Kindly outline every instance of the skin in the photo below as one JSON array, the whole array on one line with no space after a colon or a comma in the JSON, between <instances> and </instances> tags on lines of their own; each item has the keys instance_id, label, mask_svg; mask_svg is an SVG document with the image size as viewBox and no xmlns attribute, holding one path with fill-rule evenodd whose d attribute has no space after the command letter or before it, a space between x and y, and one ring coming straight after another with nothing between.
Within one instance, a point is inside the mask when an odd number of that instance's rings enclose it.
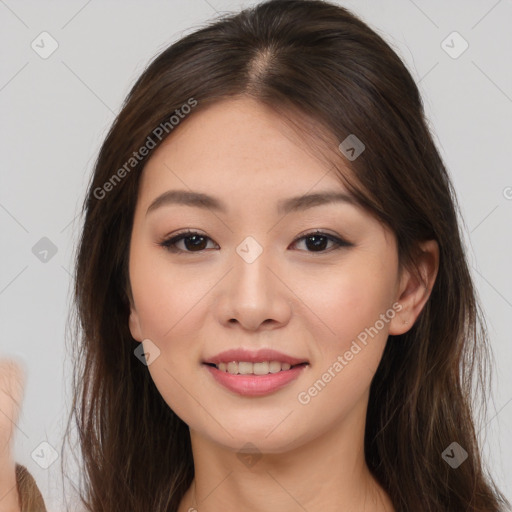
<instances>
[{"instance_id":1,"label":"skin","mask_svg":"<svg viewBox=\"0 0 512 512\"><path fill-rule=\"evenodd\" d=\"M304 141L271 110L252 99L242 97L219 102L188 117L152 156L142 174L130 246L129 273L133 297L129 330L137 341L148 340L161 351L148 368L163 399L190 428L196 478L180 504L179 512L233 510L253 512L302 511L394 511L389 498L370 474L364 459L363 442L370 384L390 334L400 334L410 329L427 300L437 272L439 255L435 241L424 242L417 263L421 277L399 266L395 235L366 211L351 202L326 204L284 215L276 212L278 200L324 190L346 191L324 162L305 149ZM263 397L239 396L218 384L201 362L225 349L240 348L272 348L310 362L299 377L284 388ZM299 403L298 394L309 389L362 332L390 310L396 314L308 404ZM164 205L147 213L148 207L158 196L172 188L207 193L226 203L227 213L175 203ZM198 250L188 239L176 243L182 253L172 253L159 243L188 228L206 237ZM316 229L348 241L353 245L338 247L327 239L319 251L302 236ZM253 237L264 251L250 264L235 251L247 236ZM236 455L248 441L256 447L258 458L248 466Z\"/></svg>"},{"instance_id":2,"label":"skin","mask_svg":"<svg viewBox=\"0 0 512 512\"><path fill-rule=\"evenodd\" d=\"M326 165L305 149L307 145L276 114L253 100L242 98L217 103L187 118L150 159L142 175L131 240L129 272L133 296L129 327L135 340L148 340L161 351L148 368L164 400L190 427L196 478L180 504L179 512L244 510L250 512L314 511L394 511L388 496L370 474L364 459L363 442L369 387L390 334L401 334L411 327L426 302L437 273L439 254L435 241L424 242L416 262L420 276L399 267L395 236L365 211L351 203L332 203L285 215L276 213L277 200L327 189L347 192ZM274 349L310 362L299 378L274 393L261 397L242 397L216 384L201 362L223 350L240 347ZM0 510L19 512L12 447L24 386L24 370L14 361L0 358L0 483ZM297 399L348 349L359 334L392 309L396 313L317 395L304 405ZM145 214L154 199L169 189L192 190L212 194L227 204L226 214L184 205L166 205ZM203 251L172 253L158 243L186 227L197 230L207 237ZM327 239L319 252L302 236L318 228L353 244L339 248ZM248 236L252 236L264 250L251 264L240 257L235 248ZM257 448L256 456L248 465L236 455L248 441ZM177 247L187 250L183 239ZM399 302L400 312L392 308Z\"/></svg>"},{"instance_id":3,"label":"skin","mask_svg":"<svg viewBox=\"0 0 512 512\"><path fill-rule=\"evenodd\" d=\"M0 358L0 512L20 512L19 501L16 483L15 462L13 455L13 449L15 429L18 422L24 392L26 372L21 362L6 358Z\"/></svg>"}]
</instances>

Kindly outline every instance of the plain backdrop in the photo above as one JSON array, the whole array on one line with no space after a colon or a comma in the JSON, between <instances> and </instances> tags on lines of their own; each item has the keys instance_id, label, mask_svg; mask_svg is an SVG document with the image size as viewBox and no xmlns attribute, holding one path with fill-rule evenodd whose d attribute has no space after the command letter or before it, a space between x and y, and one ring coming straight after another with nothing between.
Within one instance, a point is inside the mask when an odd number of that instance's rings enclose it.
<instances>
[{"instance_id":1,"label":"plain backdrop","mask_svg":"<svg viewBox=\"0 0 512 512\"><path fill-rule=\"evenodd\" d=\"M0 0L0 68L1 148L0 220L2 236L0 275L0 355L14 355L24 362L28 377L23 408L16 435L16 460L25 465L35 477L50 510L60 510L60 460L45 469L36 462L38 453L51 461L52 447L59 451L69 406L70 367L64 336L70 301L72 258L80 227L77 217L99 147L132 84L155 54L219 13L256 4L252 1L211 0L123 1L30 1ZM499 486L512 501L512 347L510 329L512 310L512 279L510 268L512 249L512 177L511 166L512 74L511 61L512 37L512 2L508 0L399 0L341 1L337 3L351 9L388 41L405 62L418 83L435 139L452 177L465 221L465 233L473 274L487 318L495 362L494 399L479 432L484 454Z\"/></svg>"}]
</instances>

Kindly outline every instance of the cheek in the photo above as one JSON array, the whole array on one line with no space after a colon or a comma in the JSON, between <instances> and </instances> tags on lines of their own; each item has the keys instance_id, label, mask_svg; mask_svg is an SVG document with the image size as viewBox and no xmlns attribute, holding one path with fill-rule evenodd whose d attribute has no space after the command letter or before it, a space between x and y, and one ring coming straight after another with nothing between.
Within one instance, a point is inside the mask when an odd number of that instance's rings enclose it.
<instances>
[{"instance_id":1,"label":"cheek","mask_svg":"<svg viewBox=\"0 0 512 512\"><path fill-rule=\"evenodd\" d=\"M216 283L207 273L192 265L185 268L172 264L165 253L165 249L160 250L139 248L135 248L130 259L130 278L138 315L141 321L144 336L151 339L159 340L163 343L176 332L183 329L194 317L195 310L208 291ZM197 279L198 274L203 275L205 279Z\"/></svg>"},{"instance_id":2,"label":"cheek","mask_svg":"<svg viewBox=\"0 0 512 512\"><path fill-rule=\"evenodd\" d=\"M358 254L330 273L329 279L321 281L316 279L317 287L311 286L315 280L313 275L308 286L302 289L305 304L320 317L323 336L315 333L316 343L319 359L308 380L310 387L303 389L298 399L312 415L323 415L326 422L333 421L353 408L367 391L381 359L387 341L389 323L396 313L392 307L396 275L393 255L384 256L367 254Z\"/></svg>"},{"instance_id":3,"label":"cheek","mask_svg":"<svg viewBox=\"0 0 512 512\"><path fill-rule=\"evenodd\" d=\"M202 300L212 284L210 279L194 279L198 270L184 270L170 264L169 260L157 251L136 247L130 255L130 277L134 299L144 338L148 339L158 347L159 354L148 367L152 379L162 397L172 410L187 423L193 422L195 415L190 412L197 410L197 404L191 395L197 395L188 381L192 363L200 360L200 347L193 337L201 332L201 317L204 313Z\"/></svg>"},{"instance_id":4,"label":"cheek","mask_svg":"<svg viewBox=\"0 0 512 512\"><path fill-rule=\"evenodd\" d=\"M390 310L386 293L382 293L380 298L375 296L375 288L370 288L370 282L366 287L358 285L363 281L354 280L349 282L344 282L344 287L331 289L332 302L324 297L325 305L322 319L329 328L324 328L325 336L315 336L318 356L317 364L312 366L310 375L296 397L303 413L310 418L322 418L318 427L327 430L335 425L359 404L363 403L381 359L387 341L389 324L382 321L380 316Z\"/></svg>"},{"instance_id":5,"label":"cheek","mask_svg":"<svg viewBox=\"0 0 512 512\"><path fill-rule=\"evenodd\" d=\"M349 259L342 265L327 272L329 277L325 278L325 271L320 275L310 274L307 280L301 279L301 286L297 288L297 294L305 305L319 320L326 337L318 341L318 349L325 355L346 350L357 336L373 326L392 306L395 275L389 270L394 267L391 260L388 265L382 259L356 256ZM384 329L379 322L378 329L384 331L380 337L387 337L387 322Z\"/></svg>"}]
</instances>

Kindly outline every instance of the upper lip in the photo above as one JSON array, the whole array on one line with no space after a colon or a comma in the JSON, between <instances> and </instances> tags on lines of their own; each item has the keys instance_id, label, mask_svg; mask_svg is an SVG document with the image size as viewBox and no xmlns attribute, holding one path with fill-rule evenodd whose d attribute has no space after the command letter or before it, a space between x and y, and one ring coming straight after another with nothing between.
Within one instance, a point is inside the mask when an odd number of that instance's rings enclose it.
<instances>
[{"instance_id":1,"label":"upper lip","mask_svg":"<svg viewBox=\"0 0 512 512\"><path fill-rule=\"evenodd\" d=\"M220 353L205 360L204 363L220 364L221 363L228 363L233 361L238 362L252 362L277 361L284 363L288 363L293 366L294 365L308 362L306 359L293 357L272 349L260 349L256 351L242 348L232 349Z\"/></svg>"}]
</instances>

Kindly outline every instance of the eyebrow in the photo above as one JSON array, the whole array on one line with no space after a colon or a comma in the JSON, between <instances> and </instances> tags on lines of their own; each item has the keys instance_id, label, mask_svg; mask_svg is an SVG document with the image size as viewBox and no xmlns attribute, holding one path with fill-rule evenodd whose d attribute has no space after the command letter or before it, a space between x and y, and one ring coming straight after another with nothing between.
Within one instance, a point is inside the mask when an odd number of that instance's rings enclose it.
<instances>
[{"instance_id":1,"label":"eyebrow","mask_svg":"<svg viewBox=\"0 0 512 512\"><path fill-rule=\"evenodd\" d=\"M227 213L227 206L220 200L207 194L183 190L169 190L157 197L150 205L147 210L146 215L160 207L176 204L187 206L213 210L218 212ZM340 202L356 205L356 201L352 196L342 192L325 191L311 194L293 197L278 201L277 206L277 210L279 214L286 214L292 212L308 209L317 206Z\"/></svg>"}]
</instances>

